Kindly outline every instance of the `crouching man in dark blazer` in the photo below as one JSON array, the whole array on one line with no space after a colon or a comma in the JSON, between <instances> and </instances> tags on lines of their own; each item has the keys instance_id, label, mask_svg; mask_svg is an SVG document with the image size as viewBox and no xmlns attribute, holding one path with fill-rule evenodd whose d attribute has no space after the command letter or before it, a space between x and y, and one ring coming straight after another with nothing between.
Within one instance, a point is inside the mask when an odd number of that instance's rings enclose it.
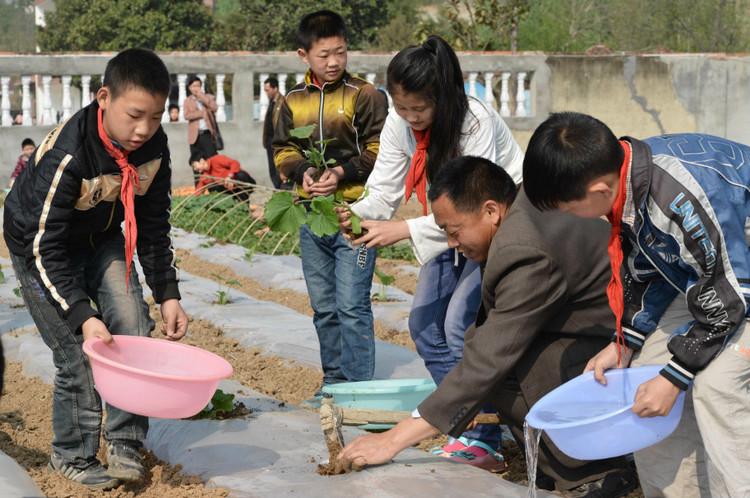
<instances>
[{"instance_id":1,"label":"crouching man in dark blazer","mask_svg":"<svg viewBox=\"0 0 750 498\"><path fill-rule=\"evenodd\" d=\"M611 341L615 323L604 291L610 278L610 266L607 254L608 226L603 220L587 220L556 212L540 212L530 204L523 190L517 192L510 175L490 161L475 157L460 157L446 164L431 184L429 196L436 223L447 233L449 244L483 265L482 304L475 324L466 332L463 359L445 378L435 392L420 404L413 417L400 423L390 431L360 437L347 446L340 455L344 462L361 466L386 463L402 450L438 433L460 436L486 401L494 404L520 446L524 448L523 421L531 406L545 394L583 372L587 361ZM624 458L588 462L571 459L560 451L543 435L539 458L539 487L555 488L566 496L620 496L635 487L634 473Z\"/></svg>"}]
</instances>

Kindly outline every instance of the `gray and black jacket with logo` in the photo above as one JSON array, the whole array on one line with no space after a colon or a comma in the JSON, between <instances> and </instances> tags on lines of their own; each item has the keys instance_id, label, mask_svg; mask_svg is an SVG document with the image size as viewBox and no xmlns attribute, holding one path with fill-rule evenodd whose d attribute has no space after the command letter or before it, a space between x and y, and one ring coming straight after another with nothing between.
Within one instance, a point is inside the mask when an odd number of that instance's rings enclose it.
<instances>
[{"instance_id":1,"label":"gray and black jacket with logo","mask_svg":"<svg viewBox=\"0 0 750 498\"><path fill-rule=\"evenodd\" d=\"M124 218L124 209L120 199L121 176L119 168L103 147L97 131L98 104L93 102L50 132L30 158L28 166L18 178L4 202L4 237L11 253L24 258L28 269L39 282L49 300L74 331L78 331L84 321L99 314L90 304L90 297L78 282L70 263L70 254L92 251L110 237L121 237L121 223ZM155 135L139 149L130 153L129 160L138 170L140 186L136 189L135 212L138 228L137 251L146 279L157 303L172 298L180 298L174 252L169 235L171 168L166 134L160 127Z\"/></svg>"}]
</instances>

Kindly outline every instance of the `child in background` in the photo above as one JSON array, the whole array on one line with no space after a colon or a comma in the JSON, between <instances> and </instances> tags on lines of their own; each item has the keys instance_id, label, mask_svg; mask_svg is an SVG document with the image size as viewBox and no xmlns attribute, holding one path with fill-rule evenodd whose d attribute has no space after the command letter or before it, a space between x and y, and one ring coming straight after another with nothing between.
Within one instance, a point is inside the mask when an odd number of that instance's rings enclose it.
<instances>
[{"instance_id":1,"label":"child in background","mask_svg":"<svg viewBox=\"0 0 750 498\"><path fill-rule=\"evenodd\" d=\"M89 363L82 350L83 340L98 338L109 344L113 334L149 336L154 327L132 259L137 245L140 265L165 323L162 331L169 340L179 340L187 331L187 317L180 304L174 253L169 235L171 168L167 137L160 125L171 82L168 70L156 54L148 50L126 49L108 62L96 100L49 133L7 196L4 212L4 235L24 300L45 343L52 351L56 371L52 407L53 441L49 469L91 489L110 489L122 481L140 481L146 476L140 451L148 429L148 418L128 413L108 405L104 432L108 469L97 459L102 421L102 403L95 389Z\"/></svg>"},{"instance_id":2,"label":"child in background","mask_svg":"<svg viewBox=\"0 0 750 498\"><path fill-rule=\"evenodd\" d=\"M21 154L18 158L16 165L11 175L9 187L12 187L16 179L26 167L29 159L31 155L34 151L36 147L34 141L30 138L25 138L22 142L22 150Z\"/></svg>"},{"instance_id":3,"label":"child in background","mask_svg":"<svg viewBox=\"0 0 750 498\"><path fill-rule=\"evenodd\" d=\"M681 391L688 391L681 421L676 431L659 444L634 453L644 496L683 497L750 497L750 426L747 419L750 414L750 250L748 246L750 211L750 147L718 137L690 133L658 136L641 141L627 136L619 140L604 123L581 113L562 113L553 115L535 131L528 146L524 166L524 187L531 201L542 209L558 209L587 218L607 216L612 226L609 247L612 275L607 294L619 328L612 342L590 361L585 370L594 370L597 380L606 384L604 370L628 366L632 356L634 365L664 364L659 375L638 387L632 411L643 417L668 415Z\"/></svg>"},{"instance_id":4,"label":"child in background","mask_svg":"<svg viewBox=\"0 0 750 498\"><path fill-rule=\"evenodd\" d=\"M368 195L353 205L350 210L363 219L362 226L368 233L352 242L370 247L384 247L408 238L418 260L422 265L409 319L409 329L418 352L437 385L462 358L464 333L474 323L480 303L480 267L470 256L449 248L446 233L435 224L433 215L428 214L427 185L450 159L465 155L477 156L491 161L506 170L516 183L520 183L523 154L507 126L495 110L479 100L465 95L463 74L456 54L446 42L437 36L432 36L420 46L407 47L394 57L387 70L387 84L394 106L387 118L381 137L381 148L374 169L367 182ZM506 465L497 451L502 433L497 426L481 426L452 441L434 453L492 471L502 471ZM408 200L414 190L423 208L424 216L406 220L391 220L402 200ZM341 210L342 229L349 230L348 211Z\"/></svg>"},{"instance_id":5,"label":"child in background","mask_svg":"<svg viewBox=\"0 0 750 498\"><path fill-rule=\"evenodd\" d=\"M346 72L347 52L347 36L343 19L336 13L324 10L307 15L301 20L297 34L299 46L298 54L309 67L304 81L292 88L281 105L273 136L274 159L282 177L294 181L301 196L308 198L340 192L347 201L354 201L361 195L378 153L379 137L387 112L387 100L371 84ZM300 250L304 275L314 314L313 320L319 340L324 384L369 380L373 377L375 362L374 325L370 297L376 252L362 248L353 249L342 233L319 238L304 224L300 231ZM303 154L308 142L291 137L290 130L307 125L315 125L314 140L335 139L327 145L326 156L336 162L315 181L313 177L315 170Z\"/></svg>"},{"instance_id":6,"label":"child in background","mask_svg":"<svg viewBox=\"0 0 750 498\"><path fill-rule=\"evenodd\" d=\"M198 151L191 156L190 163L193 170L199 177L196 187L196 194L202 193L202 189L219 192L227 192L235 194L236 198L242 201L246 201L252 191L252 187L238 186L234 181L255 184L255 180L246 172L242 170L238 161L227 156L219 154L206 158ZM224 181L218 180L219 177Z\"/></svg>"}]
</instances>

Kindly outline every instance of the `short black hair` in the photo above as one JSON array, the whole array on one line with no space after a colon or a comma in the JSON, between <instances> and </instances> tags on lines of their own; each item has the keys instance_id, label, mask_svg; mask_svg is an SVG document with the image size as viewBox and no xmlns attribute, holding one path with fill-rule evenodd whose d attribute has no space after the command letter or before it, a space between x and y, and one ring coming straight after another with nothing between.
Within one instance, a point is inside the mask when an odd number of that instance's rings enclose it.
<instances>
[{"instance_id":1,"label":"short black hair","mask_svg":"<svg viewBox=\"0 0 750 498\"><path fill-rule=\"evenodd\" d=\"M273 77L268 77L264 82L264 84L268 83L270 87L275 89L279 87L279 83L277 78Z\"/></svg>"},{"instance_id":2,"label":"short black hair","mask_svg":"<svg viewBox=\"0 0 750 498\"><path fill-rule=\"evenodd\" d=\"M168 106L168 110L171 111L172 109L176 109L179 110L179 105L175 104L171 104Z\"/></svg>"},{"instance_id":3,"label":"short black hair","mask_svg":"<svg viewBox=\"0 0 750 498\"><path fill-rule=\"evenodd\" d=\"M316 41L323 38L340 37L347 41L347 34L345 22L339 14L329 10L321 10L305 15L301 20L298 27L296 35L298 46L308 51Z\"/></svg>"},{"instance_id":4,"label":"short black hair","mask_svg":"<svg viewBox=\"0 0 750 498\"><path fill-rule=\"evenodd\" d=\"M36 147L35 142L30 138L24 138L22 142L21 147L23 148L30 145Z\"/></svg>"},{"instance_id":5,"label":"short black hair","mask_svg":"<svg viewBox=\"0 0 750 498\"><path fill-rule=\"evenodd\" d=\"M168 96L171 88L171 82L169 73L163 61L153 51L139 48L130 48L122 51L108 62L104 74L103 85L108 88L114 99L130 87L142 89L153 95Z\"/></svg>"},{"instance_id":6,"label":"short black hair","mask_svg":"<svg viewBox=\"0 0 750 498\"><path fill-rule=\"evenodd\" d=\"M196 162L202 159L207 159L202 151L195 150L191 155L189 160L189 164L192 165L192 163Z\"/></svg>"},{"instance_id":7,"label":"short black hair","mask_svg":"<svg viewBox=\"0 0 750 498\"><path fill-rule=\"evenodd\" d=\"M190 85L196 81L201 82L201 86L203 83L200 77L199 77L195 74L189 74L187 80L186 84L186 88L187 90L190 86Z\"/></svg>"},{"instance_id":8,"label":"short black hair","mask_svg":"<svg viewBox=\"0 0 750 498\"><path fill-rule=\"evenodd\" d=\"M612 173L618 173L624 158L624 152L616 136L604 123L589 115L573 112L554 113L535 130L528 145L523 163L523 178L524 188L530 201L540 210L555 209L559 203L583 199L586 194L586 187L594 179Z\"/></svg>"},{"instance_id":9,"label":"short black hair","mask_svg":"<svg viewBox=\"0 0 750 498\"><path fill-rule=\"evenodd\" d=\"M428 197L431 203L443 195L448 196L458 212L477 212L487 200L492 200L507 206L511 205L516 196L517 188L511 176L500 166L484 158L473 156L462 156L450 160L443 165L436 175L430 186Z\"/></svg>"}]
</instances>

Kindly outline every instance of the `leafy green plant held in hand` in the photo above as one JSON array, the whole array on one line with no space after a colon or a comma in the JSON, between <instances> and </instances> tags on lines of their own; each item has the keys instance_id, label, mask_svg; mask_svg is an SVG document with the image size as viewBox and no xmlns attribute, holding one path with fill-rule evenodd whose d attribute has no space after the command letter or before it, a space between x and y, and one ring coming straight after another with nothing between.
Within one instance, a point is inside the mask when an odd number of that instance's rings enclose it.
<instances>
[{"instance_id":1,"label":"leafy green plant held in hand","mask_svg":"<svg viewBox=\"0 0 750 498\"><path fill-rule=\"evenodd\" d=\"M313 143L312 136L316 125L309 125L307 126L295 128L290 131L290 135L295 138L308 140L309 148L302 151L304 155L316 170L317 177L312 177L316 181L325 170L337 162L333 159L325 159L325 152L328 144L336 139L334 138L326 139ZM318 143L318 147L314 146Z\"/></svg>"},{"instance_id":2,"label":"leafy green plant held in hand","mask_svg":"<svg viewBox=\"0 0 750 498\"><path fill-rule=\"evenodd\" d=\"M303 224L307 224L314 234L320 237L336 234L339 230L338 216L335 208L344 208L349 209L349 204L343 199L343 195L339 191L333 195L316 197L311 200L302 201L290 192L278 192L273 195L265 206L264 213L268 225L272 231L292 233L296 233ZM336 163L334 159L325 159L325 151L327 144L334 139L329 139L317 142L321 147L316 147L310 138L316 125L311 125L293 129L290 133L292 137L309 140L310 148L302 150L305 156L316 169L319 177L325 169ZM360 217L351 212L352 233L358 235L362 233ZM309 202L309 211L300 203Z\"/></svg>"},{"instance_id":3,"label":"leafy green plant held in hand","mask_svg":"<svg viewBox=\"0 0 750 498\"><path fill-rule=\"evenodd\" d=\"M375 267L374 272L380 284L379 290L377 295L373 296L377 301L383 302L388 300L386 292L386 287L394 283L396 278L383 272Z\"/></svg>"}]
</instances>

